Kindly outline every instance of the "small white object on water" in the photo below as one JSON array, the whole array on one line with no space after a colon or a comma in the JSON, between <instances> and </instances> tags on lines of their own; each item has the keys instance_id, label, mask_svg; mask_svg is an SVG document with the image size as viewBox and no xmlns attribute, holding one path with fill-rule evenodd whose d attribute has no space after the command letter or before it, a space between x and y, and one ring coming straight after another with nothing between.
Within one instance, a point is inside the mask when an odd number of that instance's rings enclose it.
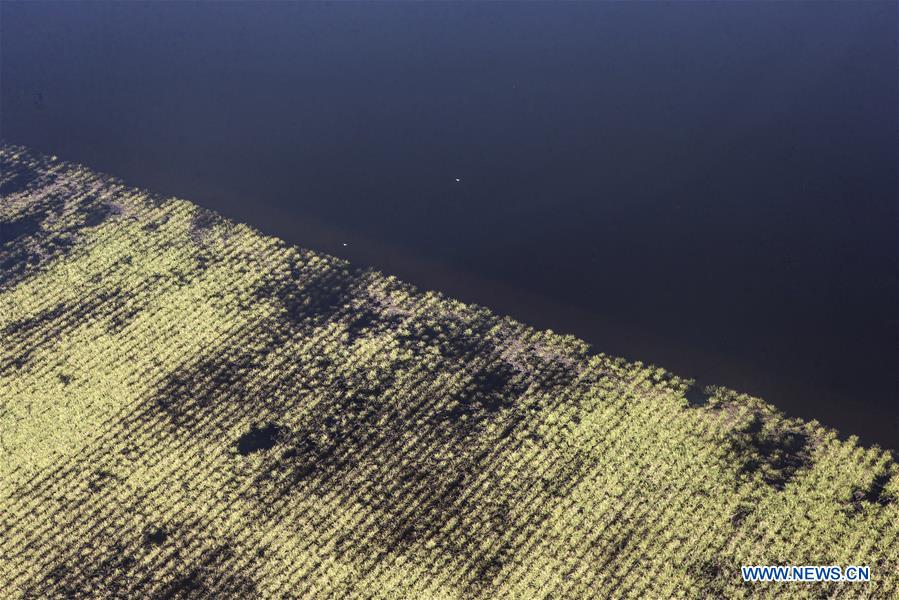
<instances>
[{"instance_id":1,"label":"small white object on water","mask_svg":"<svg viewBox=\"0 0 899 600\"><path fill-rule=\"evenodd\" d=\"M345 243L341 244L345 247L347 246L347 243Z\"/></svg>"},{"instance_id":2,"label":"small white object on water","mask_svg":"<svg viewBox=\"0 0 899 600\"><path fill-rule=\"evenodd\" d=\"M461 181L461 179L457 177L456 179L455 177L455 180L457 183Z\"/></svg>"}]
</instances>

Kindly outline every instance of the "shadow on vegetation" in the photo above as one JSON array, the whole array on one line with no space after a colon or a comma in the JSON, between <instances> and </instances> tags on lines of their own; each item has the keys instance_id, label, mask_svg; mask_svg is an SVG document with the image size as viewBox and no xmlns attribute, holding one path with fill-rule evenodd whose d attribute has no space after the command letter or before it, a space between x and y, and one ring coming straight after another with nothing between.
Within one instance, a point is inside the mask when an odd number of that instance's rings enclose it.
<instances>
[{"instance_id":1,"label":"shadow on vegetation","mask_svg":"<svg viewBox=\"0 0 899 600\"><path fill-rule=\"evenodd\" d=\"M234 550L228 543L203 552L199 559L189 565L189 570L178 575L160 590L156 597L161 598L252 598L259 597L255 583L240 571L235 571L231 565L235 558Z\"/></svg>"},{"instance_id":2,"label":"shadow on vegetation","mask_svg":"<svg viewBox=\"0 0 899 600\"><path fill-rule=\"evenodd\" d=\"M102 319L115 312L122 304L124 296L121 290L117 289L100 292L95 296L81 301L61 302L33 316L16 321L0 330L0 336L12 346L14 342L24 340L42 340L42 344L51 344L88 321ZM30 344L16 355L6 359L0 358L0 374L24 368L29 364L34 353L42 346ZM61 375L61 383L68 384L71 380L71 375Z\"/></svg>"},{"instance_id":3,"label":"shadow on vegetation","mask_svg":"<svg viewBox=\"0 0 899 600\"><path fill-rule=\"evenodd\" d=\"M0 157L0 196L26 191L32 184L39 180L41 176L39 171L30 166L26 165Z\"/></svg>"},{"instance_id":4,"label":"shadow on vegetation","mask_svg":"<svg viewBox=\"0 0 899 600\"><path fill-rule=\"evenodd\" d=\"M0 247L11 245L17 241L20 237L26 236L30 236L40 230L45 215L33 214L25 215L11 221L0 221Z\"/></svg>"},{"instance_id":5,"label":"shadow on vegetation","mask_svg":"<svg viewBox=\"0 0 899 600\"><path fill-rule=\"evenodd\" d=\"M889 494L885 493L885 489L892 476L891 472L883 472L875 476L870 486L864 490L856 490L853 494L852 499L852 503L857 513L863 510L864 504L886 506L896 501L896 498Z\"/></svg>"},{"instance_id":6,"label":"shadow on vegetation","mask_svg":"<svg viewBox=\"0 0 899 600\"><path fill-rule=\"evenodd\" d=\"M43 176L31 167L0 160L0 173L4 173L0 185L3 195L29 192L35 195L24 213L14 218L0 221L0 287L12 287L36 271L48 261L66 255L77 241L82 230L100 225L116 212L109 203L92 194L83 197L74 209L76 220L73 224L59 227L58 220L66 209L67 195L40 192L40 186L47 186L53 183L55 175Z\"/></svg>"},{"instance_id":7,"label":"shadow on vegetation","mask_svg":"<svg viewBox=\"0 0 899 600\"><path fill-rule=\"evenodd\" d=\"M386 551L400 552L428 540L440 544L449 555L473 559L472 586L487 586L516 548L502 543L472 552L484 535L500 539L512 524L507 499L501 494L488 498L467 495L470 484L492 474L490 465L499 444L515 443L512 433L553 397L526 403L519 400L531 385L544 392L571 380L565 364L532 353L528 369L515 368L506 360L491 331L497 321L480 313L467 315L406 314L370 298L366 271L345 270L338 264L310 271L299 254L282 271L265 276L254 296L256 301L272 303L280 310L268 321L252 324L254 344L236 346L172 373L159 388L145 418L155 419L160 410L181 435L202 435L209 409L217 411L220 429L245 418L249 411L264 416L233 442L235 456L258 456L259 467L245 493L263 506L297 494L331 495L335 487L379 514L375 543ZM461 387L450 390L396 388L397 375L405 368L405 357L380 366L350 364L325 351L296 357L289 367L260 378L260 365L286 343L307 338L335 321L343 324L351 342L392 332L400 349L416 354L435 347L428 369L431 378L464 370ZM539 487L543 499L564 495L583 467L574 460ZM371 532L347 531L336 546L353 553ZM308 388L323 391L312 413L296 416ZM454 519L466 524L452 536L441 533L446 523ZM394 501L399 493L418 499L414 509ZM545 363L554 366L543 379L538 368ZM350 472L357 488L345 490ZM285 401L283 391L290 390L290 400Z\"/></svg>"},{"instance_id":8,"label":"shadow on vegetation","mask_svg":"<svg viewBox=\"0 0 899 600\"><path fill-rule=\"evenodd\" d=\"M156 582L157 590L152 596L140 596L164 599L179 598L257 598L257 586L243 571L232 567L236 555L231 545L226 542L200 552L199 556L192 557L186 547L191 540L177 540L164 527L150 526L143 531L138 540L115 540L102 555L92 562L86 562L80 557L72 557L54 567L24 590L25 598L127 598L135 597L138 589L145 590L158 575L147 564L146 556L152 552L161 552L175 562L175 568L162 571L173 573L170 579Z\"/></svg>"},{"instance_id":9,"label":"shadow on vegetation","mask_svg":"<svg viewBox=\"0 0 899 600\"><path fill-rule=\"evenodd\" d=\"M159 546L165 543L168 538L168 534L166 530L160 527L153 526L146 529L143 537L143 546Z\"/></svg>"},{"instance_id":10,"label":"shadow on vegetation","mask_svg":"<svg viewBox=\"0 0 899 600\"><path fill-rule=\"evenodd\" d=\"M783 423L775 424L763 418L759 413L755 413L747 425L733 434L730 439L731 449L744 462L740 472L750 474L759 473L763 481L779 490L783 490L798 470L811 467L812 461L808 448L809 439L807 433Z\"/></svg>"},{"instance_id":11,"label":"shadow on vegetation","mask_svg":"<svg viewBox=\"0 0 899 600\"><path fill-rule=\"evenodd\" d=\"M245 434L238 439L237 446L238 453L244 456L252 453L271 449L277 442L281 434L281 430L273 423L269 423L263 427L254 426Z\"/></svg>"},{"instance_id":12,"label":"shadow on vegetation","mask_svg":"<svg viewBox=\"0 0 899 600\"><path fill-rule=\"evenodd\" d=\"M708 388L701 385L697 382L695 382L686 390L685 397L690 407L703 407L708 405L711 395Z\"/></svg>"}]
</instances>

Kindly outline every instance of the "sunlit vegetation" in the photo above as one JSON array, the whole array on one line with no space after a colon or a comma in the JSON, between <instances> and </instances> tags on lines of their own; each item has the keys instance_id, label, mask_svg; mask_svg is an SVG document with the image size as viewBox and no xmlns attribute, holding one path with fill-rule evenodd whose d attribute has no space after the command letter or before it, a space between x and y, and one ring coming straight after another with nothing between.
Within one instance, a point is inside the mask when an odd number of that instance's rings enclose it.
<instances>
[{"instance_id":1,"label":"sunlit vegetation","mask_svg":"<svg viewBox=\"0 0 899 600\"><path fill-rule=\"evenodd\" d=\"M277 597L550 598L899 597L899 475L891 453L842 440L821 425L786 418L760 400L720 388L693 390L692 382L657 367L598 354L571 336L541 331L318 253L295 248L180 200L161 198L83 168L5 145L0 152L0 596L7 598ZM871 565L870 584L744 584L739 575L740 564Z\"/></svg>"}]
</instances>

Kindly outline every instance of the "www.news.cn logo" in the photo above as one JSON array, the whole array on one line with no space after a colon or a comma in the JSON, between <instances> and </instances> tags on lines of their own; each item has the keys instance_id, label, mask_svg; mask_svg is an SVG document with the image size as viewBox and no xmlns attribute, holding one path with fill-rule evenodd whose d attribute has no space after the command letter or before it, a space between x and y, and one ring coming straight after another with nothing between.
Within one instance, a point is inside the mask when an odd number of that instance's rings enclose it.
<instances>
[{"instance_id":1,"label":"www.news.cn logo","mask_svg":"<svg viewBox=\"0 0 899 600\"><path fill-rule=\"evenodd\" d=\"M837 566L741 566L743 580L750 582L822 582L831 581L854 582L866 582L870 580L870 568L866 566L848 566L844 568Z\"/></svg>"}]
</instances>

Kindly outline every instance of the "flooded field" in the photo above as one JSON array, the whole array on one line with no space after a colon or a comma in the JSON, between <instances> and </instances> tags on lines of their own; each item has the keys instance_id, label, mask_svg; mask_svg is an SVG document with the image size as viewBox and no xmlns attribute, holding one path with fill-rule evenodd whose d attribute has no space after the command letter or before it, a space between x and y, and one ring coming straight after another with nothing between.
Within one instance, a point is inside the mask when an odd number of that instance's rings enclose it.
<instances>
[{"instance_id":1,"label":"flooded field","mask_svg":"<svg viewBox=\"0 0 899 600\"><path fill-rule=\"evenodd\" d=\"M186 198L295 244L339 256L543 328L576 335L602 352L661 365L681 375L759 395L791 416L814 419L869 442L899 449L899 286L897 282L897 21L894 3L464 5L226 4L211 12L196 4L2 4L0 136L123 178L127 183Z\"/></svg>"}]
</instances>

